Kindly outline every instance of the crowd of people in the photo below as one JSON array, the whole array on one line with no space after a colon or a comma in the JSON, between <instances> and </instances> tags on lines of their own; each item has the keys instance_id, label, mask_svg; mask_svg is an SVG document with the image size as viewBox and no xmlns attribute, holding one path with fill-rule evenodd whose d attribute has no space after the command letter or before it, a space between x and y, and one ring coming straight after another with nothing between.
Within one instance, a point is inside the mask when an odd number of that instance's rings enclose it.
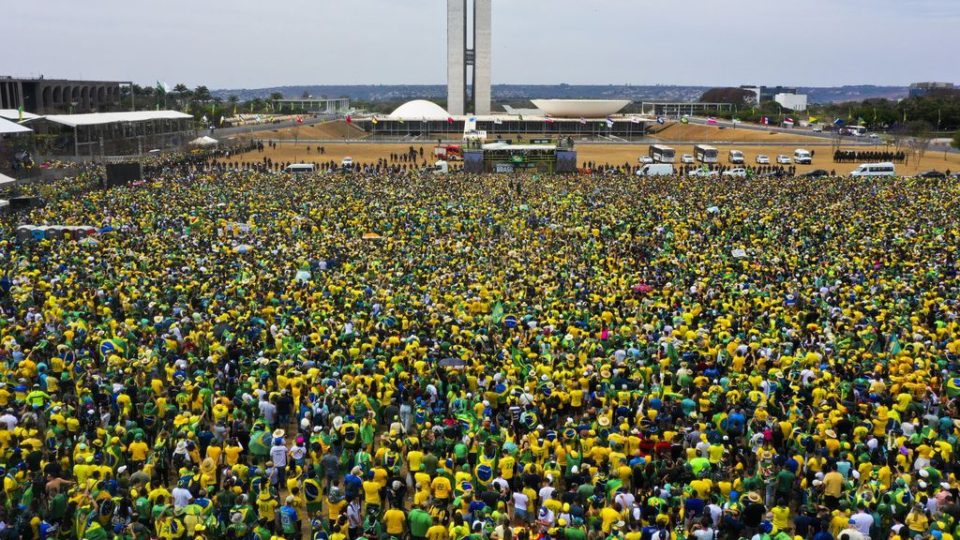
<instances>
[{"instance_id":1,"label":"crowd of people","mask_svg":"<svg viewBox=\"0 0 960 540\"><path fill-rule=\"evenodd\" d=\"M877 162L883 162L904 163L907 157L905 152L901 151L878 151L872 150L868 151L854 150L845 150L837 149L834 153L834 163L854 163Z\"/></svg>"},{"instance_id":2,"label":"crowd of people","mask_svg":"<svg viewBox=\"0 0 960 540\"><path fill-rule=\"evenodd\" d=\"M28 187L47 199L45 208L0 216L0 538L165 539L487 540L950 539L960 530L958 447L960 387L958 186L924 179L724 179L610 176L435 176L397 169L298 176L251 170L224 170L188 162L158 164L144 184L98 190L95 169L51 185ZM15 227L22 224L94 225L102 232L90 240L16 240Z\"/></svg>"}]
</instances>

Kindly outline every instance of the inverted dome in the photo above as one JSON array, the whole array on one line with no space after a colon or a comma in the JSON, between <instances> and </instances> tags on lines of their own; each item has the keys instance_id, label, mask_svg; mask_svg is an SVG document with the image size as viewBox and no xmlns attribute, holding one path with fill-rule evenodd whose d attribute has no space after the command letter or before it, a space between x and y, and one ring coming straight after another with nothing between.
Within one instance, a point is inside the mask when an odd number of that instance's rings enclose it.
<instances>
[{"instance_id":1,"label":"inverted dome","mask_svg":"<svg viewBox=\"0 0 960 540\"><path fill-rule=\"evenodd\" d=\"M590 117L594 118L605 117L616 113L630 104L630 100L600 100L578 99L539 99L530 101L539 109L545 113L557 117Z\"/></svg>"},{"instance_id":2,"label":"inverted dome","mask_svg":"<svg viewBox=\"0 0 960 540\"><path fill-rule=\"evenodd\" d=\"M414 100L403 104L390 114L390 118L416 118L439 119L447 119L449 116L448 112L438 105L432 102L424 100Z\"/></svg>"}]
</instances>

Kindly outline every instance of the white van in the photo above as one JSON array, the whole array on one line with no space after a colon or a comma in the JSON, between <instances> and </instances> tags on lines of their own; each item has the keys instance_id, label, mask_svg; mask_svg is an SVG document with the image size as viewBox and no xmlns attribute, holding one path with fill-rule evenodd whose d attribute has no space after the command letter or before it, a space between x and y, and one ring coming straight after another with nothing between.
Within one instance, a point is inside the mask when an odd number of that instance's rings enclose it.
<instances>
[{"instance_id":1,"label":"white van","mask_svg":"<svg viewBox=\"0 0 960 540\"><path fill-rule=\"evenodd\" d=\"M890 162L884 162L882 163L862 164L856 169L850 173L850 176L857 177L875 177L896 176L896 173L894 164Z\"/></svg>"},{"instance_id":2,"label":"white van","mask_svg":"<svg viewBox=\"0 0 960 540\"><path fill-rule=\"evenodd\" d=\"M743 152L738 150L730 150L728 154L728 161L732 164L744 164L745 161Z\"/></svg>"},{"instance_id":3,"label":"white van","mask_svg":"<svg viewBox=\"0 0 960 540\"><path fill-rule=\"evenodd\" d=\"M648 164L644 165L637 170L637 176L668 176L674 174L674 168L672 164L666 163L657 163L653 164Z\"/></svg>"},{"instance_id":4,"label":"white van","mask_svg":"<svg viewBox=\"0 0 960 540\"><path fill-rule=\"evenodd\" d=\"M812 164L812 157L811 153L807 150L803 149L797 149L794 153L794 162L797 164Z\"/></svg>"},{"instance_id":5,"label":"white van","mask_svg":"<svg viewBox=\"0 0 960 540\"><path fill-rule=\"evenodd\" d=\"M299 164L291 164L285 168L285 172L298 174L307 173L311 173L315 171L315 166L312 164L297 163Z\"/></svg>"},{"instance_id":6,"label":"white van","mask_svg":"<svg viewBox=\"0 0 960 540\"><path fill-rule=\"evenodd\" d=\"M432 170L433 174L449 174L449 162L442 160L437 160Z\"/></svg>"}]
</instances>

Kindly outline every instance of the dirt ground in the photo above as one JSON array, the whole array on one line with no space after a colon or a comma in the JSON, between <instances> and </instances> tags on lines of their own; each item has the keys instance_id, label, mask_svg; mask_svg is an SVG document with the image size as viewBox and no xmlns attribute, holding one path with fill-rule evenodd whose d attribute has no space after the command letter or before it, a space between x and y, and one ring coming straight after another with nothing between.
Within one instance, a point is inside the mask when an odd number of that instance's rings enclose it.
<instances>
[{"instance_id":1,"label":"dirt ground","mask_svg":"<svg viewBox=\"0 0 960 540\"><path fill-rule=\"evenodd\" d=\"M339 161L348 156L358 163L374 163L381 158L389 158L391 153L406 153L411 146L416 150L423 149L426 162L433 162L432 154L434 146L430 144L376 143L346 143L324 144L325 155L318 154L318 144L307 145L284 141L278 144L276 149L267 149L262 153L254 152L235 156L223 161L234 162L258 162L268 156L275 162L304 162ZM611 165L636 164L641 155L647 155L649 146L644 144L581 144L576 147L579 163L591 162ZM912 157L907 164L897 164L897 170L904 174L913 174L931 169L960 171L960 154L945 154L941 151L928 151L919 165ZM728 145L718 146L720 164L728 164L727 152L734 148L743 151L748 164L754 164L757 154L767 155L773 165L778 154L792 156L795 149L804 147L801 143L764 146L744 146ZM833 163L831 146L808 146L814 153L813 164L796 166L799 173L815 169L835 170L839 173L847 173L857 167L855 163ZM693 154L693 145L671 145L676 151L678 164L681 154ZM856 147L861 151L869 149L880 151L884 149L883 144L875 147Z\"/></svg>"},{"instance_id":2,"label":"dirt ground","mask_svg":"<svg viewBox=\"0 0 960 540\"><path fill-rule=\"evenodd\" d=\"M258 139L307 140L362 139L368 135L361 129L342 121L332 121L315 124L298 126L293 128L287 128L259 131L239 134L236 138L245 139L254 138Z\"/></svg>"}]
</instances>

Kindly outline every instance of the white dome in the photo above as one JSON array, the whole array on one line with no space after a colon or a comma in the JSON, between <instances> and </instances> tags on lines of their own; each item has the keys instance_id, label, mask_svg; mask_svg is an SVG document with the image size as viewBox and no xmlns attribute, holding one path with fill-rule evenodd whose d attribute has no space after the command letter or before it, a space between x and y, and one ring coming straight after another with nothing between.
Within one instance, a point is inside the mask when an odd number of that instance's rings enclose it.
<instances>
[{"instance_id":1,"label":"white dome","mask_svg":"<svg viewBox=\"0 0 960 540\"><path fill-rule=\"evenodd\" d=\"M537 108L546 113L556 117L573 118L577 117L598 118L614 114L630 104L630 100L600 100L578 99L537 99L531 101Z\"/></svg>"},{"instance_id":2,"label":"white dome","mask_svg":"<svg viewBox=\"0 0 960 540\"><path fill-rule=\"evenodd\" d=\"M390 115L391 118L417 119L423 118L428 119L448 119L450 114L438 105L432 102L424 100L413 100L402 105L395 110Z\"/></svg>"}]
</instances>

